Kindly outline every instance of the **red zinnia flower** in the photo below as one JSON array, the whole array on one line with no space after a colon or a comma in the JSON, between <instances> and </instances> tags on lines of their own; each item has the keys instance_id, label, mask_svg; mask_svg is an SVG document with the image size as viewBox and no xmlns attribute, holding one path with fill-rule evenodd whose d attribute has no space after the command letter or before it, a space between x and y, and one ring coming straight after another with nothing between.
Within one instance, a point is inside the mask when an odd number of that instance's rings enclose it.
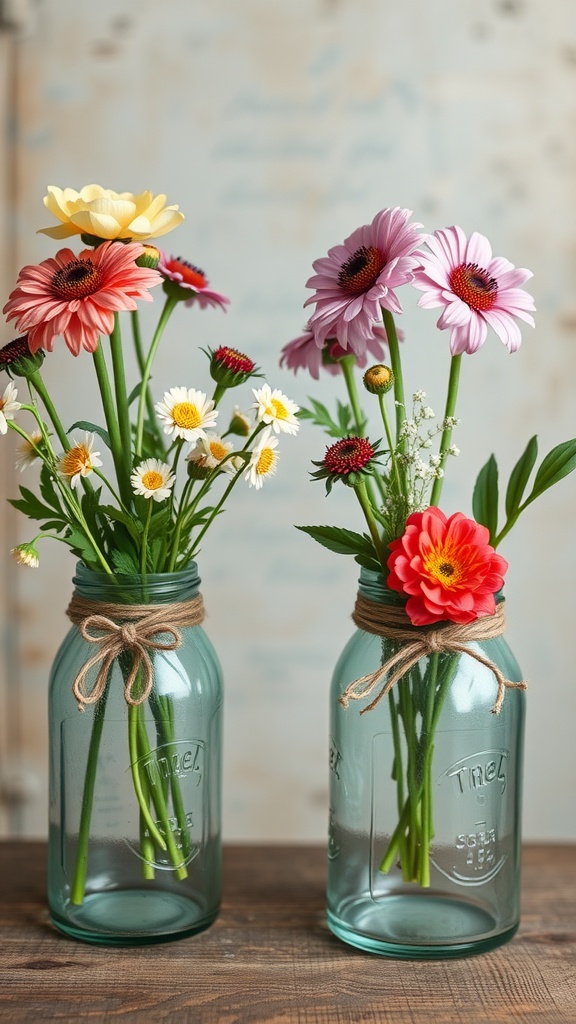
<instances>
[{"instance_id":1,"label":"red zinnia flower","mask_svg":"<svg viewBox=\"0 0 576 1024\"><path fill-rule=\"evenodd\" d=\"M28 342L31 353L41 349L52 351L55 338L61 334L71 352L77 356L81 349L94 352L101 334L110 335L114 326L114 312L137 309L136 299L153 300L147 288L162 282L156 270L138 267L135 262L142 252L142 245L138 243L123 244L107 241L93 250L87 249L76 255L68 248L61 249L55 256L35 265L24 266L19 275L17 284L3 310L8 320L15 319L18 330L28 333Z\"/></svg>"},{"instance_id":2,"label":"red zinnia flower","mask_svg":"<svg viewBox=\"0 0 576 1024\"><path fill-rule=\"evenodd\" d=\"M377 454L367 438L351 436L340 440L328 448L323 461L323 465L329 473L338 476L347 476L348 474L362 471Z\"/></svg>"},{"instance_id":3,"label":"red zinnia flower","mask_svg":"<svg viewBox=\"0 0 576 1024\"><path fill-rule=\"evenodd\" d=\"M406 611L414 625L423 626L446 620L463 624L482 616L493 614L495 610L495 593L502 587L508 564L488 543L489 533L486 528L458 512L447 518L441 510L434 506L423 512L416 512L409 516L403 536L389 545L391 552L387 562L389 570L388 587L408 596Z\"/></svg>"},{"instance_id":4,"label":"red zinnia flower","mask_svg":"<svg viewBox=\"0 0 576 1024\"><path fill-rule=\"evenodd\" d=\"M213 353L213 358L219 365L235 374L251 374L255 368L255 363L246 355L233 348L225 346L221 346Z\"/></svg>"}]
</instances>

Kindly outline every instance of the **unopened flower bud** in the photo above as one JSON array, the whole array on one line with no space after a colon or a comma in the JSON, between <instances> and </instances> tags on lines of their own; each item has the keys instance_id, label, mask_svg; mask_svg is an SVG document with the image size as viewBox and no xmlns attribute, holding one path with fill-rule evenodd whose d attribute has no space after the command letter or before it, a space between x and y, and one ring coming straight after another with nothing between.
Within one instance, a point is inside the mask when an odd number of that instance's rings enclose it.
<instances>
[{"instance_id":1,"label":"unopened flower bud","mask_svg":"<svg viewBox=\"0 0 576 1024\"><path fill-rule=\"evenodd\" d=\"M10 376L29 378L37 372L42 365L45 355L43 349L33 353L29 350L28 336L24 335L9 343L0 349L0 370L6 370Z\"/></svg>"},{"instance_id":2,"label":"unopened flower bud","mask_svg":"<svg viewBox=\"0 0 576 1024\"><path fill-rule=\"evenodd\" d=\"M26 565L32 568L37 568L39 565L39 555L34 543L30 542L31 543L24 543L12 548L10 553L17 563Z\"/></svg>"},{"instance_id":3,"label":"unopened flower bud","mask_svg":"<svg viewBox=\"0 0 576 1024\"><path fill-rule=\"evenodd\" d=\"M383 364L376 364L367 369L363 377L363 382L366 390L373 394L385 394L393 387L394 381L394 375L392 370Z\"/></svg>"},{"instance_id":4,"label":"unopened flower bud","mask_svg":"<svg viewBox=\"0 0 576 1024\"><path fill-rule=\"evenodd\" d=\"M232 417L228 428L228 432L236 435L245 437L249 435L252 429L250 419L242 412L237 405L234 409Z\"/></svg>"},{"instance_id":5,"label":"unopened flower bud","mask_svg":"<svg viewBox=\"0 0 576 1024\"><path fill-rule=\"evenodd\" d=\"M148 244L143 244L143 251L136 261L136 266L152 269L156 269L161 257L161 252L156 246Z\"/></svg>"}]
</instances>

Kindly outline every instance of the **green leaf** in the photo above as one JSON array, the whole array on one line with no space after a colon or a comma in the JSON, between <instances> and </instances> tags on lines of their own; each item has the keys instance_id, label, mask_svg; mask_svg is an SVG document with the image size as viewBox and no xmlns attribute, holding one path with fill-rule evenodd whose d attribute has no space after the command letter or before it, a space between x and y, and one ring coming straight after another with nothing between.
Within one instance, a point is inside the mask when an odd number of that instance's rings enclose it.
<instances>
[{"instance_id":1,"label":"green leaf","mask_svg":"<svg viewBox=\"0 0 576 1024\"><path fill-rule=\"evenodd\" d=\"M56 489L51 472L44 462L40 472L40 490L45 502L62 515L62 508L57 489Z\"/></svg>"},{"instance_id":2,"label":"green leaf","mask_svg":"<svg viewBox=\"0 0 576 1024\"><path fill-rule=\"evenodd\" d=\"M20 499L8 499L10 504L29 518L37 520L54 519L55 511L53 507L43 504L37 496L26 487L20 486L20 492L22 496Z\"/></svg>"},{"instance_id":3,"label":"green leaf","mask_svg":"<svg viewBox=\"0 0 576 1024\"><path fill-rule=\"evenodd\" d=\"M138 398L140 394L142 389L143 382L144 381L140 380L133 389L128 397L127 404L128 402L128 406L132 405L134 401Z\"/></svg>"},{"instance_id":4,"label":"green leaf","mask_svg":"<svg viewBox=\"0 0 576 1024\"><path fill-rule=\"evenodd\" d=\"M140 520L111 505L106 505L101 507L100 511L107 515L111 519L124 525L132 537L138 542L143 531L143 526Z\"/></svg>"},{"instance_id":5,"label":"green leaf","mask_svg":"<svg viewBox=\"0 0 576 1024\"><path fill-rule=\"evenodd\" d=\"M371 538L347 529L329 526L296 526L298 530L307 534L323 546L334 552L361 558L375 560L375 550Z\"/></svg>"},{"instance_id":6,"label":"green leaf","mask_svg":"<svg viewBox=\"0 0 576 1024\"><path fill-rule=\"evenodd\" d=\"M573 471L576 467L576 438L558 445L549 452L541 463L536 475L532 491L526 503L533 501L545 491Z\"/></svg>"},{"instance_id":7,"label":"green leaf","mask_svg":"<svg viewBox=\"0 0 576 1024\"><path fill-rule=\"evenodd\" d=\"M323 428L330 437L341 438L347 436L353 429L353 418L351 410L348 406L340 402L337 405L337 409L338 421L336 422L332 417L326 406L314 399L310 399L312 409L302 408L299 413L299 418L311 420L314 424Z\"/></svg>"},{"instance_id":8,"label":"green leaf","mask_svg":"<svg viewBox=\"0 0 576 1024\"><path fill-rule=\"evenodd\" d=\"M509 520L516 512L521 504L526 486L538 454L538 445L537 438L535 434L530 440L524 452L512 471L507 489L505 503L506 516Z\"/></svg>"},{"instance_id":9,"label":"green leaf","mask_svg":"<svg viewBox=\"0 0 576 1024\"><path fill-rule=\"evenodd\" d=\"M491 543L497 535L498 507L498 468L494 455L491 456L478 475L474 489L472 503L474 516L477 522L488 528Z\"/></svg>"},{"instance_id":10,"label":"green leaf","mask_svg":"<svg viewBox=\"0 0 576 1024\"><path fill-rule=\"evenodd\" d=\"M115 549L111 554L112 565L115 571L120 574L131 575L138 574L140 570L135 560L129 552Z\"/></svg>"},{"instance_id":11,"label":"green leaf","mask_svg":"<svg viewBox=\"0 0 576 1024\"><path fill-rule=\"evenodd\" d=\"M66 540L70 547L73 553L86 563L99 566L97 554L91 542L77 526L70 527L66 535Z\"/></svg>"},{"instance_id":12,"label":"green leaf","mask_svg":"<svg viewBox=\"0 0 576 1024\"><path fill-rule=\"evenodd\" d=\"M111 450L110 436L106 430L98 425L88 421L80 420L82 421L77 421L68 429L67 433L70 434L72 430L79 429L94 433L98 435L103 440L107 447Z\"/></svg>"},{"instance_id":13,"label":"green leaf","mask_svg":"<svg viewBox=\"0 0 576 1024\"><path fill-rule=\"evenodd\" d=\"M166 532L171 519L171 511L169 505L168 505L152 516L150 521L148 533L148 539L150 540L162 532Z\"/></svg>"}]
</instances>

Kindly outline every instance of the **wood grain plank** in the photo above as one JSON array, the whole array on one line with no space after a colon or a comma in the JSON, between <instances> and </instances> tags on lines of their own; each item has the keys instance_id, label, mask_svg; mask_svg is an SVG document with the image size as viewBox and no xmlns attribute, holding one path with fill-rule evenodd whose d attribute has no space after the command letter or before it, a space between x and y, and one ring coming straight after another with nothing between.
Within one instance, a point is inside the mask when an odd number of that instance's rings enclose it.
<instances>
[{"instance_id":1,"label":"wood grain plank","mask_svg":"<svg viewBox=\"0 0 576 1024\"><path fill-rule=\"evenodd\" d=\"M571 846L530 846L524 856L524 916L515 941L484 956L451 962L413 963L381 959L344 946L329 933L324 922L324 850L314 847L228 847L225 851L225 896L220 917L210 930L194 938L160 946L107 950L71 941L54 932L47 921L44 899L44 843L0 843L0 1016L14 1024L38 1018L49 1021L138 1022L153 1020L177 1024L427 1024L573 1024L576 1019L576 849Z\"/></svg>"}]
</instances>

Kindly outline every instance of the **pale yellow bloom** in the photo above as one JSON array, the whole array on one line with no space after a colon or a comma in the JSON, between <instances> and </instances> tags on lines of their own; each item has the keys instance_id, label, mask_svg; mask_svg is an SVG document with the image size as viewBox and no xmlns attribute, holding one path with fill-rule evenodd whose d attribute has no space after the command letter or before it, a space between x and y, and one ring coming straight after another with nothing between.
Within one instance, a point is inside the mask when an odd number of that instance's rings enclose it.
<instances>
[{"instance_id":1,"label":"pale yellow bloom","mask_svg":"<svg viewBox=\"0 0 576 1024\"><path fill-rule=\"evenodd\" d=\"M55 186L49 186L43 201L48 210L61 222L59 226L41 229L39 233L58 239L80 234L92 235L105 240L118 239L140 241L161 236L178 226L185 218L176 205L166 206L166 195L155 195L149 191L138 194L126 192L121 194L94 184L84 187L78 192L70 188L61 189Z\"/></svg>"}]
</instances>

